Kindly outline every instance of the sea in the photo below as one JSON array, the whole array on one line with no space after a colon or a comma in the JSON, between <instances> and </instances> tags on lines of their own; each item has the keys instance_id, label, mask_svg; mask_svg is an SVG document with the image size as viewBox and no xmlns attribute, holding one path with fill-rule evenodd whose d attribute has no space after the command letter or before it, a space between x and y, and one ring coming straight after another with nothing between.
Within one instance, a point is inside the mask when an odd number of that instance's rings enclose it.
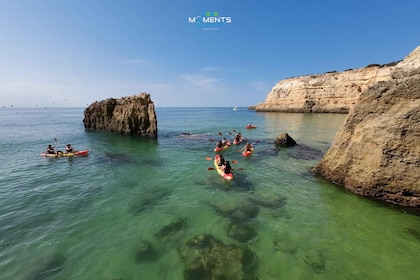
<instances>
[{"instance_id":1,"label":"sea","mask_svg":"<svg viewBox=\"0 0 420 280\"><path fill-rule=\"evenodd\" d=\"M0 280L45 279L155 280L200 279L364 279L419 279L420 241L420 217L407 210L356 195L315 175L311 171L331 145L338 130L347 117L343 114L264 113L240 108L156 108L158 124L158 139L149 139L104 131L85 130L83 123L84 108L0 108L0 115L0 223ZM214 169L215 143L224 138L231 139L238 131L255 146L254 153L245 159L240 153L241 145L231 147L223 151L224 158L232 163L234 179L226 182ZM40 157L49 143L62 150L68 142L77 150L89 149L89 156L49 158ZM275 147L274 139L284 131L297 142L296 146L285 148ZM244 129L248 122L256 125L256 129Z\"/></svg>"}]
</instances>

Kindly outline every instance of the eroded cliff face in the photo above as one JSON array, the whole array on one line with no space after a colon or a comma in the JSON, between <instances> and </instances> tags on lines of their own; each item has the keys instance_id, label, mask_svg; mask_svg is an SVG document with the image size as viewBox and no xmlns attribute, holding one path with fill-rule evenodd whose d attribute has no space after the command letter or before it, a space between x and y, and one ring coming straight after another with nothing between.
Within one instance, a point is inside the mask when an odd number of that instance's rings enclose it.
<instances>
[{"instance_id":1,"label":"eroded cliff face","mask_svg":"<svg viewBox=\"0 0 420 280\"><path fill-rule=\"evenodd\" d=\"M257 104L255 111L280 112L305 112L328 113L348 113L350 109L355 105L360 95L369 87L377 82L389 80L391 77L391 72L396 63L391 63L388 65L374 65L364 68L349 70L342 72L336 72L304 76L286 79L277 83L267 95L265 102Z\"/></svg>"},{"instance_id":2,"label":"eroded cliff face","mask_svg":"<svg viewBox=\"0 0 420 280\"><path fill-rule=\"evenodd\" d=\"M154 105L149 94L143 92L142 94L135 96L119 98L119 99L110 98L102 101L91 104L84 112L84 119L83 121L85 128L89 129L106 130L123 134L138 135L145 136L143 137L157 138L157 120Z\"/></svg>"},{"instance_id":3,"label":"eroded cliff face","mask_svg":"<svg viewBox=\"0 0 420 280\"><path fill-rule=\"evenodd\" d=\"M358 194L375 198L403 206L420 207L420 50L420 46L392 70L390 79L377 83L362 93L359 100L346 119L345 123L340 129L332 146L315 169L320 175L333 182L337 183Z\"/></svg>"}]
</instances>

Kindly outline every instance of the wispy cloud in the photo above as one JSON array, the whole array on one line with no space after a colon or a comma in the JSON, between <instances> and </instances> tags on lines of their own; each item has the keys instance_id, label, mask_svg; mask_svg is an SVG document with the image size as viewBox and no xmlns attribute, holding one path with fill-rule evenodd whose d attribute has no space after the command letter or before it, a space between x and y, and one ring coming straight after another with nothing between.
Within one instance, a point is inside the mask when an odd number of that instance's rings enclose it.
<instances>
[{"instance_id":1,"label":"wispy cloud","mask_svg":"<svg viewBox=\"0 0 420 280\"><path fill-rule=\"evenodd\" d=\"M213 85L219 82L223 81L223 79L215 78L211 77L207 77L195 74L184 74L180 76L181 79L192 85L199 87L208 87Z\"/></svg>"},{"instance_id":2,"label":"wispy cloud","mask_svg":"<svg viewBox=\"0 0 420 280\"><path fill-rule=\"evenodd\" d=\"M123 60L124 65L125 64L136 65L146 65L151 66L149 65L154 65L155 63L149 60L141 59L125 59L127 60Z\"/></svg>"}]
</instances>

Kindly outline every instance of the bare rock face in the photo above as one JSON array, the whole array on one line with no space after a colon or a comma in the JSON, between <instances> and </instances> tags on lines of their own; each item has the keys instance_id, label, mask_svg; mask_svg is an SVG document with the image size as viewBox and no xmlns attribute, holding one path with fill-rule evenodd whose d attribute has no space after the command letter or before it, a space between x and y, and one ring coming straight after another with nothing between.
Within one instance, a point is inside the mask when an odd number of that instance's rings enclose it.
<instances>
[{"instance_id":1,"label":"bare rock face","mask_svg":"<svg viewBox=\"0 0 420 280\"><path fill-rule=\"evenodd\" d=\"M333 71L322 74L309 75L282 80L276 84L268 94L264 102L257 104L255 111L278 112L295 112L334 113L348 113L351 108L355 105L360 95L370 87L378 82L391 79L391 72L397 63L391 63L384 65L368 65L367 67L339 72Z\"/></svg>"},{"instance_id":2,"label":"bare rock face","mask_svg":"<svg viewBox=\"0 0 420 280\"><path fill-rule=\"evenodd\" d=\"M275 140L275 144L279 146L291 146L296 145L296 141L286 133L284 132L277 136Z\"/></svg>"},{"instance_id":3,"label":"bare rock face","mask_svg":"<svg viewBox=\"0 0 420 280\"><path fill-rule=\"evenodd\" d=\"M332 146L315 169L320 174L330 181L340 184L355 193L375 198L403 206L420 207L420 50L419 46L400 64L392 71L390 80L378 83L362 93L358 102L347 118L344 125L340 129Z\"/></svg>"},{"instance_id":4,"label":"bare rock face","mask_svg":"<svg viewBox=\"0 0 420 280\"><path fill-rule=\"evenodd\" d=\"M90 129L104 130L111 131L123 134L136 135L153 138L157 138L157 120L153 102L150 97L150 94L144 93L136 96L126 97L118 99L111 98L91 104L84 112L84 119L83 121L85 128Z\"/></svg>"}]
</instances>

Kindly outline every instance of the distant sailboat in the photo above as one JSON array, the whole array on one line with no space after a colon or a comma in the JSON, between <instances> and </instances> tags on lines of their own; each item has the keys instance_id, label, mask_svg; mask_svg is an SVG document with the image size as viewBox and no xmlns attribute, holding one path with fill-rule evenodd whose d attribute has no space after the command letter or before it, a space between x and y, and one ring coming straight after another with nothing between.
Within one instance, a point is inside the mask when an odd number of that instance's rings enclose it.
<instances>
[{"instance_id":1,"label":"distant sailboat","mask_svg":"<svg viewBox=\"0 0 420 280\"><path fill-rule=\"evenodd\" d=\"M234 111L238 111L239 110L237 106L234 106L233 109Z\"/></svg>"}]
</instances>

